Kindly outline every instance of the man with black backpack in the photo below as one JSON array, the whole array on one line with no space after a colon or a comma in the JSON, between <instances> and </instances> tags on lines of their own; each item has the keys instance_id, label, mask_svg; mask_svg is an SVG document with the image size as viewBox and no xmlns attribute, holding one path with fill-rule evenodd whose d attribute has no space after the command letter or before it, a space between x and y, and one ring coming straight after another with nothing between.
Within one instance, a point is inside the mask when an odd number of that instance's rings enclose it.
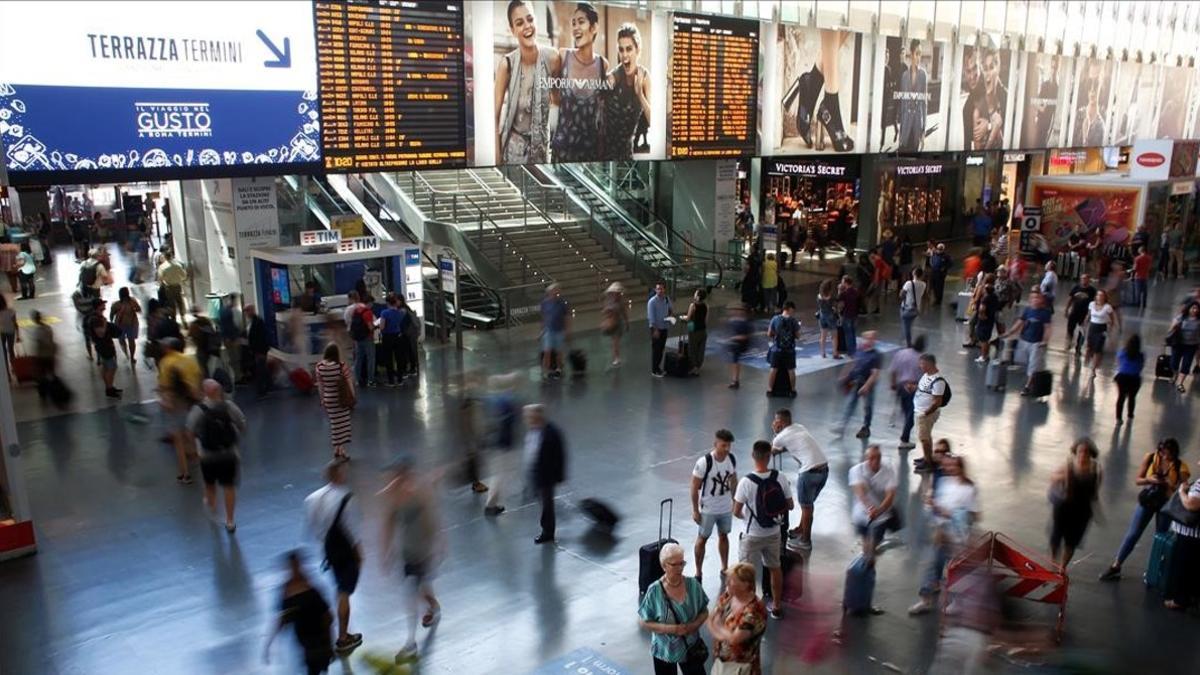
<instances>
[{"instance_id":1,"label":"man with black backpack","mask_svg":"<svg viewBox=\"0 0 1200 675\"><path fill-rule=\"evenodd\" d=\"M914 418L924 456L915 462L917 472L924 473L933 471L933 447L932 428L939 417L941 409L951 401L951 391L949 385L938 369L936 358L931 352L920 355L918 362L923 374L918 381L913 396L913 406Z\"/></svg>"},{"instance_id":2,"label":"man with black backpack","mask_svg":"<svg viewBox=\"0 0 1200 675\"><path fill-rule=\"evenodd\" d=\"M375 386L376 359L374 338L375 320L371 307L362 300L358 292L352 290L348 295L349 304L346 309L343 317L350 336L355 343L353 365L354 373L360 388Z\"/></svg>"},{"instance_id":3,"label":"man with black backpack","mask_svg":"<svg viewBox=\"0 0 1200 675\"><path fill-rule=\"evenodd\" d=\"M350 597L357 587L363 559L361 539L362 515L347 483L348 459L336 458L324 468L325 479L329 482L306 497L304 504L309 532L322 545L324 556L323 568L332 571L337 589L338 635L334 650L341 655L348 654L362 643L362 634L349 633Z\"/></svg>"},{"instance_id":4,"label":"man with black backpack","mask_svg":"<svg viewBox=\"0 0 1200 675\"><path fill-rule=\"evenodd\" d=\"M706 544L715 526L718 534L718 550L720 558L722 576L728 568L729 534L732 528L733 491L737 483L736 457L730 452L735 438L727 428L716 431L712 449L700 458L693 468L690 491L693 521L700 527L694 547L696 578L702 580Z\"/></svg>"},{"instance_id":5,"label":"man with black backpack","mask_svg":"<svg viewBox=\"0 0 1200 675\"><path fill-rule=\"evenodd\" d=\"M783 598L783 575L781 559L782 548L781 526L787 528L789 512L794 508L791 486L787 478L778 471L769 469L772 452L770 441L755 441L752 451L755 471L739 480L734 498L733 515L746 521L746 528L740 539L739 548L739 562L761 563L770 572L772 595L771 617L777 619L782 617L782 610L778 599Z\"/></svg>"},{"instance_id":6,"label":"man with black backpack","mask_svg":"<svg viewBox=\"0 0 1200 675\"><path fill-rule=\"evenodd\" d=\"M234 515L239 464L238 441L247 426L244 414L234 402L226 400L220 383L212 379L205 379L202 385L204 398L191 408L187 420L187 428L197 439L200 451L200 465L204 486L204 503L212 518L216 519L216 485L220 485L224 496L225 514L225 529L232 534L236 529Z\"/></svg>"}]
</instances>

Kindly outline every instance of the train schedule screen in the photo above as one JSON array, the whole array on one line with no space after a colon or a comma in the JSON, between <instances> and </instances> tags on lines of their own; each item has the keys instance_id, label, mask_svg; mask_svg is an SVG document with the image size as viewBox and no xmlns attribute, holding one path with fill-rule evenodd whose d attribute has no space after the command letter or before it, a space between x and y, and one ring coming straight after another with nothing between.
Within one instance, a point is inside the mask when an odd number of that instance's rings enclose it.
<instances>
[{"instance_id":1,"label":"train schedule screen","mask_svg":"<svg viewBox=\"0 0 1200 675\"><path fill-rule=\"evenodd\" d=\"M670 156L674 158L709 158L754 155L756 147L757 86L759 26L757 21L676 12L673 16L671 62Z\"/></svg>"},{"instance_id":2,"label":"train schedule screen","mask_svg":"<svg viewBox=\"0 0 1200 675\"><path fill-rule=\"evenodd\" d=\"M465 166L467 156L462 2L420 2L385 0L316 0L314 6L324 165L327 171L378 171Z\"/></svg>"}]
</instances>

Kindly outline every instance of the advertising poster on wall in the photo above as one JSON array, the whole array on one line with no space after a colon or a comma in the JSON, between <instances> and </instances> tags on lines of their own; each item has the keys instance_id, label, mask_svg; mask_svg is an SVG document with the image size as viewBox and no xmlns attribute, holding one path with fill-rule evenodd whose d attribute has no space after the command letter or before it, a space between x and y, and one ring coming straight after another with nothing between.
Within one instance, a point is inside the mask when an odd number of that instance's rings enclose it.
<instances>
[{"instance_id":1,"label":"advertising poster on wall","mask_svg":"<svg viewBox=\"0 0 1200 675\"><path fill-rule=\"evenodd\" d=\"M766 131L771 135L769 144L774 154L835 153L861 152L866 148L868 91L865 86L863 36L859 33L780 24L776 39L779 103L767 102L763 105L781 105L778 128Z\"/></svg>"},{"instance_id":2,"label":"advertising poster on wall","mask_svg":"<svg viewBox=\"0 0 1200 675\"><path fill-rule=\"evenodd\" d=\"M486 89L477 74L474 96L495 97L495 153L498 164L523 164L660 158L651 156L650 134L665 136L665 129L651 129L651 107L665 105L665 92L654 90L649 70L651 47L650 12L583 2L494 1L492 45L496 73ZM473 47L478 52L483 41L476 38Z\"/></svg>"},{"instance_id":3,"label":"advertising poster on wall","mask_svg":"<svg viewBox=\"0 0 1200 675\"><path fill-rule=\"evenodd\" d=\"M312 3L250 1L238 3L236 11L215 11L209 2L172 2L169 22L140 2L0 2L0 111L8 171L13 183L82 180L90 181L279 173L280 163L300 172L320 161Z\"/></svg>"},{"instance_id":4,"label":"advertising poster on wall","mask_svg":"<svg viewBox=\"0 0 1200 675\"><path fill-rule=\"evenodd\" d=\"M1071 109L1069 147L1101 147L1105 144L1109 103L1112 95L1113 69L1113 62L1106 59L1089 58L1077 60L1075 85Z\"/></svg>"},{"instance_id":5,"label":"advertising poster on wall","mask_svg":"<svg viewBox=\"0 0 1200 675\"><path fill-rule=\"evenodd\" d=\"M1157 103L1156 77L1159 69L1152 65L1127 61L1120 63L1117 70L1116 87L1110 123L1110 138L1109 145L1127 145L1139 138L1155 138L1155 129L1152 124Z\"/></svg>"},{"instance_id":6,"label":"advertising poster on wall","mask_svg":"<svg viewBox=\"0 0 1200 675\"><path fill-rule=\"evenodd\" d=\"M947 111L950 80L947 76L949 51L944 43L888 36L880 39L874 90L881 93L873 99L871 119L879 121L878 134L871 130L870 149L877 152L912 152L945 150Z\"/></svg>"},{"instance_id":7,"label":"advertising poster on wall","mask_svg":"<svg viewBox=\"0 0 1200 675\"><path fill-rule=\"evenodd\" d=\"M1109 244L1127 245L1136 229L1140 213L1143 187L1109 184L1097 184L1035 178L1031 187L1029 204L1042 208L1042 241L1038 243L1038 250L1045 252L1059 250L1073 233L1097 238L1101 246Z\"/></svg>"},{"instance_id":8,"label":"advertising poster on wall","mask_svg":"<svg viewBox=\"0 0 1200 675\"><path fill-rule=\"evenodd\" d=\"M241 282L240 291L244 299L257 298L252 249L280 246L280 236L275 179L270 177L233 178L231 185L233 196L232 204L237 235L236 247L238 275Z\"/></svg>"},{"instance_id":9,"label":"advertising poster on wall","mask_svg":"<svg viewBox=\"0 0 1200 675\"><path fill-rule=\"evenodd\" d=\"M1161 69L1164 80L1160 104L1156 137L1177 139L1186 137L1185 128L1187 109L1191 96L1192 74L1190 69L1181 67L1165 67Z\"/></svg>"},{"instance_id":10,"label":"advertising poster on wall","mask_svg":"<svg viewBox=\"0 0 1200 675\"><path fill-rule=\"evenodd\" d=\"M1057 54L1030 53L1027 57L1025 74L1024 91L1018 147L1032 149L1062 147L1064 132L1068 125L1070 104L1072 60Z\"/></svg>"},{"instance_id":11,"label":"advertising poster on wall","mask_svg":"<svg viewBox=\"0 0 1200 675\"><path fill-rule=\"evenodd\" d=\"M984 46L961 45L959 49L960 72L956 84L957 90L951 112L949 149L973 151L1003 148L1011 122L1008 107L1009 87L1012 65L1012 54L1010 50Z\"/></svg>"}]
</instances>

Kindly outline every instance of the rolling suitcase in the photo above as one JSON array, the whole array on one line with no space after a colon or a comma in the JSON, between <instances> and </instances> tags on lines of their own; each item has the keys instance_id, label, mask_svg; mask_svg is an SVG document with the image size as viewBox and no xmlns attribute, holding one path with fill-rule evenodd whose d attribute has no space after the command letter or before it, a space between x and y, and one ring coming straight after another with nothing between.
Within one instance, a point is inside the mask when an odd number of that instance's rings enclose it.
<instances>
[{"instance_id":1,"label":"rolling suitcase","mask_svg":"<svg viewBox=\"0 0 1200 675\"><path fill-rule=\"evenodd\" d=\"M1034 373L1030 383L1030 396L1034 398L1042 398L1051 395L1053 378L1051 372L1047 370L1042 370Z\"/></svg>"},{"instance_id":2,"label":"rolling suitcase","mask_svg":"<svg viewBox=\"0 0 1200 675\"><path fill-rule=\"evenodd\" d=\"M970 307L973 295L970 291L960 291L956 297L956 313L955 320L959 322L966 322L968 318L967 314Z\"/></svg>"},{"instance_id":3,"label":"rolling suitcase","mask_svg":"<svg viewBox=\"0 0 1200 675\"><path fill-rule=\"evenodd\" d=\"M854 615L860 615L868 613L871 609L876 577L874 565L869 565L864 557L860 555L853 560L846 571L843 604L844 612Z\"/></svg>"},{"instance_id":4,"label":"rolling suitcase","mask_svg":"<svg viewBox=\"0 0 1200 675\"><path fill-rule=\"evenodd\" d=\"M1170 355L1163 353L1158 356L1155 363L1155 378L1163 378L1172 379L1175 374L1172 368Z\"/></svg>"},{"instance_id":5,"label":"rolling suitcase","mask_svg":"<svg viewBox=\"0 0 1200 675\"><path fill-rule=\"evenodd\" d=\"M1002 351L1001 362L1009 366L1015 362L1015 354L1018 341L1017 339L1010 339L1003 342Z\"/></svg>"},{"instance_id":6,"label":"rolling suitcase","mask_svg":"<svg viewBox=\"0 0 1200 675\"><path fill-rule=\"evenodd\" d=\"M587 365L587 357L585 352L578 349L568 351L568 363L575 376L580 376L586 373Z\"/></svg>"},{"instance_id":7,"label":"rolling suitcase","mask_svg":"<svg viewBox=\"0 0 1200 675\"><path fill-rule=\"evenodd\" d=\"M599 527L610 534L614 530L620 519L620 518L613 509L603 502L594 498L585 498L579 502L580 509Z\"/></svg>"},{"instance_id":8,"label":"rolling suitcase","mask_svg":"<svg viewBox=\"0 0 1200 675\"><path fill-rule=\"evenodd\" d=\"M298 391L304 394L310 393L313 388L313 378L309 371L303 368L295 368L289 372L288 376L291 383Z\"/></svg>"},{"instance_id":9,"label":"rolling suitcase","mask_svg":"<svg viewBox=\"0 0 1200 675\"><path fill-rule=\"evenodd\" d=\"M640 603L650 585L662 577L663 571L659 558L659 553L662 546L668 543L678 543L671 536L671 522L673 515L673 499L668 498L660 501L660 510L659 533L656 541L639 547L639 572L638 577L639 591L638 598ZM667 512L667 537L663 538L663 514Z\"/></svg>"},{"instance_id":10,"label":"rolling suitcase","mask_svg":"<svg viewBox=\"0 0 1200 675\"><path fill-rule=\"evenodd\" d=\"M987 389L994 391L1001 391L1006 388L1007 380L1007 368L1000 358L993 358L987 363L986 379L985 384Z\"/></svg>"},{"instance_id":11,"label":"rolling suitcase","mask_svg":"<svg viewBox=\"0 0 1200 675\"><path fill-rule=\"evenodd\" d=\"M61 409L67 408L73 399L73 393L59 377L53 377L45 382L46 395L53 404Z\"/></svg>"},{"instance_id":12,"label":"rolling suitcase","mask_svg":"<svg viewBox=\"0 0 1200 675\"><path fill-rule=\"evenodd\" d=\"M1165 590L1171 578L1173 557L1175 541L1175 536L1173 532L1169 531L1155 534L1145 574L1143 580L1146 586L1156 588L1160 590Z\"/></svg>"}]
</instances>

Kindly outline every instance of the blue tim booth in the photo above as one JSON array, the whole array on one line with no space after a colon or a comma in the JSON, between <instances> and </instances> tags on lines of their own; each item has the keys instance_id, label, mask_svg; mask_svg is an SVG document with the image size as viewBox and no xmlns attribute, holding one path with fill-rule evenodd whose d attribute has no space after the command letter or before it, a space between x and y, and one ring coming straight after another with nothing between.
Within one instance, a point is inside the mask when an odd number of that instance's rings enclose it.
<instances>
[{"instance_id":1,"label":"blue tim booth","mask_svg":"<svg viewBox=\"0 0 1200 675\"><path fill-rule=\"evenodd\" d=\"M326 337L324 333L330 322L342 322L342 311L348 303L347 296L361 280L379 304L389 291L401 294L418 315L424 317L420 247L412 244L382 241L376 237L339 238L336 231L302 232L303 245L252 249L258 306L268 330L272 347L272 357L296 366L309 366L317 361ZM320 296L318 306L305 310L297 306L308 282L315 282Z\"/></svg>"}]
</instances>

